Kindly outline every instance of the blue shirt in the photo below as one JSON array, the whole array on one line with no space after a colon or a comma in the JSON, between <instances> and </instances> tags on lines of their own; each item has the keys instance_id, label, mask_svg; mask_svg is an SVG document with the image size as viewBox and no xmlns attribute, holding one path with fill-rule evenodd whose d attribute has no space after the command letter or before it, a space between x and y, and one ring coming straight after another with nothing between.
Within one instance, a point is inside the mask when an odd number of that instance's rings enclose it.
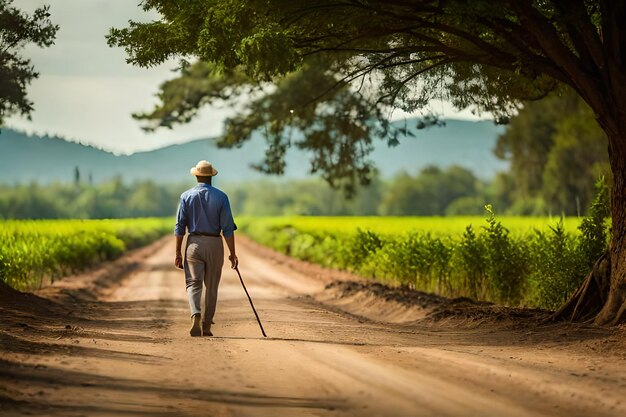
<instances>
[{"instance_id":1,"label":"blue shirt","mask_svg":"<svg viewBox=\"0 0 626 417\"><path fill-rule=\"evenodd\" d=\"M197 186L184 192L181 196L177 217L177 222L175 228L175 235L180 236L184 236L187 229L191 233L204 233L219 234L221 230L226 238L232 236L237 227L234 222L228 198L226 194L220 190L208 184L200 183Z\"/></svg>"}]
</instances>

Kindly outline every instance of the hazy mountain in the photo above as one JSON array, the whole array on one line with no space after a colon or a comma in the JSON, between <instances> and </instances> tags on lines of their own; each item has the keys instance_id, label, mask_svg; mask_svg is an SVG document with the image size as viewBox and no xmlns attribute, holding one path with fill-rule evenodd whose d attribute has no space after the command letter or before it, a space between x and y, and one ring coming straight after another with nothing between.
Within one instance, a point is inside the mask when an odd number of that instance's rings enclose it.
<instances>
[{"instance_id":1,"label":"hazy mountain","mask_svg":"<svg viewBox=\"0 0 626 417\"><path fill-rule=\"evenodd\" d=\"M43 183L55 181L73 181L75 166L79 167L82 179L86 181L89 175L98 183L120 174L126 181L150 178L160 182L177 182L189 180L189 170L198 160L205 159L213 163L219 171L218 181L245 181L265 177L251 168L250 164L259 161L264 154L265 144L262 138L256 137L241 148L228 150L215 147L213 139L201 139L178 145L174 145L151 151L119 156L107 151L53 137L28 136L10 129L2 129L0 136L0 183L27 183L33 181ZM444 167L455 164L469 168L479 177L490 178L498 171L506 169L507 164L494 157L492 150L498 136L504 129L488 121L478 122L448 120L445 127L434 127L422 130L412 129L417 137L400 138L400 146L388 148L386 142L377 140L372 158L384 177L390 177L403 170L413 173L427 165L432 164ZM308 155L294 148L288 154L286 178L303 178L308 176ZM415 126L415 120L408 120L407 126Z\"/></svg>"}]
</instances>

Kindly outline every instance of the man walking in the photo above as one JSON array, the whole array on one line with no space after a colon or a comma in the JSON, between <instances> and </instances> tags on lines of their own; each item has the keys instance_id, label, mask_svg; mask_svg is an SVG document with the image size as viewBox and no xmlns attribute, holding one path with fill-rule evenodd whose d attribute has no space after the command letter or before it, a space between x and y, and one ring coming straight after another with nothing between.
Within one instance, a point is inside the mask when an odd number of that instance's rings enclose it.
<instances>
[{"instance_id":1,"label":"man walking","mask_svg":"<svg viewBox=\"0 0 626 417\"><path fill-rule=\"evenodd\" d=\"M190 329L190 336L212 336L211 326L216 307L218 290L224 258L224 249L220 232L222 233L230 252L229 260L233 269L237 267L238 261L235 251L234 232L237 228L234 222L227 195L211 185L212 178L218 171L208 162L203 160L189 171L196 177L199 185L184 192L181 196L175 229L176 244L175 267L185 270L186 287L191 313L192 325ZM182 242L187 229L189 233L187 241L184 260L181 252ZM201 303L203 282L205 289L205 303L201 308Z\"/></svg>"}]
</instances>

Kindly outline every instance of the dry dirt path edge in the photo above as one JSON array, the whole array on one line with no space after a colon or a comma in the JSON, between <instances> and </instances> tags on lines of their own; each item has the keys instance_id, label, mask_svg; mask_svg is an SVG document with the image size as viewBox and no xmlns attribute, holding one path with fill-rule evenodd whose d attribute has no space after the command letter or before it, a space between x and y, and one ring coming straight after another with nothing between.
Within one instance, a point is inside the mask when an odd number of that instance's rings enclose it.
<instances>
[{"instance_id":1,"label":"dry dirt path edge","mask_svg":"<svg viewBox=\"0 0 626 417\"><path fill-rule=\"evenodd\" d=\"M432 320L420 306L397 301L385 289L362 282L326 285L333 280L351 277L292 260L238 237L239 266L269 337L264 340L235 273L224 267L213 338L189 338L189 316L182 274L172 266L173 238L167 238L117 261L120 270L112 266L67 279L35 295L11 293L4 288L0 300L0 415L103 416L602 416L626 416L626 352L624 330L561 324L539 325L533 314L517 316L493 306L484 316L464 316L462 305L451 313Z\"/></svg>"}]
</instances>

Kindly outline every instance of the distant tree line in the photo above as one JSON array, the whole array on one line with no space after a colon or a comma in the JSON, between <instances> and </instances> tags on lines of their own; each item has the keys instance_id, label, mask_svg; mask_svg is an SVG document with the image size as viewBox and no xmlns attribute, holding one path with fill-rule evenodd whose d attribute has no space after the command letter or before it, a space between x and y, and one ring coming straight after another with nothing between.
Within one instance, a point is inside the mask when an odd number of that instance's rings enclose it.
<instances>
[{"instance_id":1,"label":"distant tree line","mask_svg":"<svg viewBox=\"0 0 626 417\"><path fill-rule=\"evenodd\" d=\"M611 179L603 132L598 126L590 109L572 92L527 104L511 122L498 140L495 151L497 156L510 161L510 171L500 173L490 181L480 180L473 172L458 166L443 168L429 166L416 173L404 172L391 179L383 179L374 175L369 186L357 186L352 199L346 199L342 191L330 188L322 179L281 181L264 180L238 184L225 184L222 188L229 194L235 214L264 216L273 215L467 215L484 213L484 204L491 204L497 213L529 215L584 215L594 195L594 181L604 175L610 184ZM193 184L160 184L150 181L127 184L119 177L102 184L85 183L80 172L75 168L74 182L66 184L11 186L0 186L0 218L110 218L156 216L175 215L180 193Z\"/></svg>"},{"instance_id":2,"label":"distant tree line","mask_svg":"<svg viewBox=\"0 0 626 417\"><path fill-rule=\"evenodd\" d=\"M235 214L268 216L275 215L431 215L457 214L482 213L482 208L489 199L480 194L489 187L474 176L471 171L455 166L443 169L432 166L426 168L416 175L405 173L386 181L376 178L368 187L359 187L354 198L347 200L341 190L332 189L321 179L284 181L265 180L236 184L226 184L220 187L228 193ZM160 184L150 181L144 181L127 184L119 177L111 181L99 184L88 184L80 182L41 185L34 183L28 185L0 186L0 218L26 219L47 218L113 218L163 216L173 216L176 212L180 194L193 184Z\"/></svg>"},{"instance_id":3,"label":"distant tree line","mask_svg":"<svg viewBox=\"0 0 626 417\"><path fill-rule=\"evenodd\" d=\"M48 185L40 185L33 183L28 185L0 186L0 218L9 219L68 218L114 218L172 216L176 211L180 194L187 185L163 185L148 181L126 184L118 177L110 181L96 185L79 183L56 183Z\"/></svg>"},{"instance_id":4,"label":"distant tree line","mask_svg":"<svg viewBox=\"0 0 626 417\"><path fill-rule=\"evenodd\" d=\"M411 215L482 214L488 198L485 194L489 192L488 184L478 180L472 172L464 168L453 166L443 169L430 165L417 174L402 173L389 180L383 180L377 177L367 186L358 186L353 199L346 199L341 190L333 189L320 179L281 182L269 181L261 181L224 187L230 197L232 206L239 214L268 216L275 215L392 215L396 216Z\"/></svg>"},{"instance_id":5,"label":"distant tree line","mask_svg":"<svg viewBox=\"0 0 626 417\"><path fill-rule=\"evenodd\" d=\"M330 187L321 179L280 181L262 180L245 183L219 185L229 196L235 215L269 216L290 215L371 215L407 216L484 215L484 204L492 204L498 213L546 215L576 215L575 203L566 211L548 212L540 197L534 197L532 209L516 200L518 190L512 186L511 174L501 174L492 181L479 180L470 170L455 165L444 169L430 165L416 174L404 172L387 181L375 176L369 186L358 186L353 199L346 199L342 191ZM194 184L159 184L152 181L144 181L127 184L119 177L111 181L99 184L72 183L36 184L9 186L0 186L0 218L26 219L47 218L116 218L164 216L173 216L176 212L180 194Z\"/></svg>"}]
</instances>

